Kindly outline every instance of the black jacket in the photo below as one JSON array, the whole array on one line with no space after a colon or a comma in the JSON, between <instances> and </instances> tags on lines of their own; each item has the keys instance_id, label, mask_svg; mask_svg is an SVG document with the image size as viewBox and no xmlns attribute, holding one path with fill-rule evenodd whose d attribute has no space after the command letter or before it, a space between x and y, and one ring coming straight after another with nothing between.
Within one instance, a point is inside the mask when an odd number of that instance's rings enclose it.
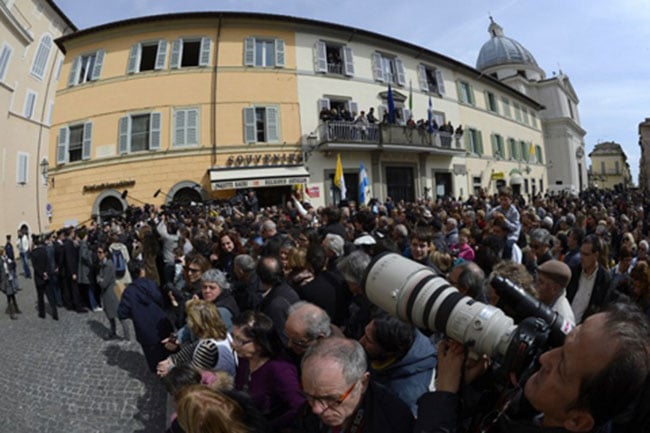
<instances>
[{"instance_id":1,"label":"black jacket","mask_svg":"<svg viewBox=\"0 0 650 433\"><path fill-rule=\"evenodd\" d=\"M599 264L593 289L588 306L583 316L582 320L591 315L601 310L605 305L611 301L611 294L609 289L610 285L611 275ZM577 292L580 278L582 271L582 267L579 266L571 268L572 276L567 288L567 299L571 304Z\"/></svg>"},{"instance_id":2,"label":"black jacket","mask_svg":"<svg viewBox=\"0 0 650 433\"><path fill-rule=\"evenodd\" d=\"M284 280L282 282L274 286L262 300L258 307L258 311L263 313L272 319L274 329L285 347L289 341L284 332L284 325L288 316L288 310L289 306L300 300L297 294Z\"/></svg>"},{"instance_id":3,"label":"black jacket","mask_svg":"<svg viewBox=\"0 0 650 433\"><path fill-rule=\"evenodd\" d=\"M381 385L370 381L367 389L358 408L352 416L353 421L357 416L361 417L358 424L354 423L346 431L356 431L356 433L408 433L412 432L414 421L412 413L406 404ZM298 430L302 433L325 433L330 431L329 427L323 425L317 415L313 413L308 403L306 403L298 422L299 426ZM359 425L356 429L354 424Z\"/></svg>"},{"instance_id":4,"label":"black jacket","mask_svg":"<svg viewBox=\"0 0 650 433\"><path fill-rule=\"evenodd\" d=\"M338 326L342 326L348 314L348 307L352 297L341 275L331 271L324 271L317 275L315 279L298 289L298 293L300 298L316 305L325 310L331 319L332 323Z\"/></svg>"}]
</instances>

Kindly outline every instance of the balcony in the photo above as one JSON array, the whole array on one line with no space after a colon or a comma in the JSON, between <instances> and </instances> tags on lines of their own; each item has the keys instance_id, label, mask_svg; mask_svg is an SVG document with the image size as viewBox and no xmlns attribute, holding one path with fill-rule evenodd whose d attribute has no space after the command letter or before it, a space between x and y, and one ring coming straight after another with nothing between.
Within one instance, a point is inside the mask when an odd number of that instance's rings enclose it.
<instances>
[{"instance_id":1,"label":"balcony","mask_svg":"<svg viewBox=\"0 0 650 433\"><path fill-rule=\"evenodd\" d=\"M357 150L368 150L379 149L412 152L423 152L445 154L458 154L466 152L461 136L435 130L431 135L426 129L398 125L378 124L373 124L366 126L344 121L333 121L319 124L319 148L326 150L342 149Z\"/></svg>"}]
</instances>

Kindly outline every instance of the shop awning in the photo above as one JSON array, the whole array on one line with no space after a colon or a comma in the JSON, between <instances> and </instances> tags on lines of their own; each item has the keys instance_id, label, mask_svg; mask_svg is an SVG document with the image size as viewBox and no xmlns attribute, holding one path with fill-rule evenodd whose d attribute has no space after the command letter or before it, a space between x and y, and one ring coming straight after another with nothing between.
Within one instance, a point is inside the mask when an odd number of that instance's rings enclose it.
<instances>
[{"instance_id":1,"label":"shop awning","mask_svg":"<svg viewBox=\"0 0 650 433\"><path fill-rule=\"evenodd\" d=\"M272 187L283 186L308 183L309 173L303 165L299 166L252 167L240 168L210 169L210 179L213 190Z\"/></svg>"}]
</instances>

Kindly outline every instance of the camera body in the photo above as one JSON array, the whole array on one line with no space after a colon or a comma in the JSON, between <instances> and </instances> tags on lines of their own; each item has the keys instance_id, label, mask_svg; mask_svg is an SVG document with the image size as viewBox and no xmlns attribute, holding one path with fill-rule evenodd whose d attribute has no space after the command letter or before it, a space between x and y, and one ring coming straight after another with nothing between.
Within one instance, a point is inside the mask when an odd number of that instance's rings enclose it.
<instances>
[{"instance_id":1,"label":"camera body","mask_svg":"<svg viewBox=\"0 0 650 433\"><path fill-rule=\"evenodd\" d=\"M521 383L534 371L537 357L548 349L563 344L564 336L573 328L570 323L541 303L528 295L520 288L505 278L497 277L493 279L492 285L506 304L516 313L511 318L498 308L464 296L444 278L428 267L394 253L384 253L375 257L368 266L362 284L369 301L393 315L426 330L443 333L450 338L464 344L474 353L491 357L498 376L511 381L513 377Z\"/></svg>"}]
</instances>

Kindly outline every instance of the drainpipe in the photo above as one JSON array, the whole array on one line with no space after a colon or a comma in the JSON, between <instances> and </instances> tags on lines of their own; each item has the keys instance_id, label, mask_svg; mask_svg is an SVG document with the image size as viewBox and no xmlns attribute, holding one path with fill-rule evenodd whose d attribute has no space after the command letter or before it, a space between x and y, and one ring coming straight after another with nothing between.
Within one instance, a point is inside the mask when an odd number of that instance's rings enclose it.
<instances>
[{"instance_id":1,"label":"drainpipe","mask_svg":"<svg viewBox=\"0 0 650 433\"><path fill-rule=\"evenodd\" d=\"M212 78L211 98L210 115L210 136L212 147L211 168L215 166L217 161L217 141L216 134L217 122L216 118L217 88L217 73L219 58L220 37L223 15L219 15L217 29L215 45L215 57Z\"/></svg>"}]
</instances>

